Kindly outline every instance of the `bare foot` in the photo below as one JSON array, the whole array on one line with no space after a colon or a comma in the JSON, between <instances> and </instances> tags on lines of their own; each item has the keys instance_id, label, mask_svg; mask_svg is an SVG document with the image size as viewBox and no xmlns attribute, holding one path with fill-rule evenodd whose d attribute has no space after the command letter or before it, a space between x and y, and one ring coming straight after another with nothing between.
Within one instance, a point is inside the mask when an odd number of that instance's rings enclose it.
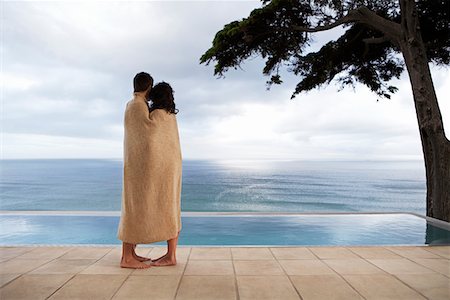
<instances>
[{"instance_id":1,"label":"bare foot","mask_svg":"<svg viewBox=\"0 0 450 300\"><path fill-rule=\"evenodd\" d=\"M176 258L175 257L171 257L167 255L165 255L155 260L154 259L151 263L152 266L172 266L177 264Z\"/></svg>"},{"instance_id":2,"label":"bare foot","mask_svg":"<svg viewBox=\"0 0 450 300\"><path fill-rule=\"evenodd\" d=\"M152 259L148 257L143 257L138 255L137 254L135 258L139 261L141 262L148 261L152 261Z\"/></svg>"},{"instance_id":3,"label":"bare foot","mask_svg":"<svg viewBox=\"0 0 450 300\"><path fill-rule=\"evenodd\" d=\"M122 258L120 265L121 268L125 268L140 269L146 269L151 267L151 265L148 265L142 262L137 260L133 257L132 259L128 260Z\"/></svg>"},{"instance_id":4,"label":"bare foot","mask_svg":"<svg viewBox=\"0 0 450 300\"><path fill-rule=\"evenodd\" d=\"M147 261L151 261L152 259L147 257L143 257L138 255L135 253L133 253L133 257L137 260L141 262Z\"/></svg>"}]
</instances>

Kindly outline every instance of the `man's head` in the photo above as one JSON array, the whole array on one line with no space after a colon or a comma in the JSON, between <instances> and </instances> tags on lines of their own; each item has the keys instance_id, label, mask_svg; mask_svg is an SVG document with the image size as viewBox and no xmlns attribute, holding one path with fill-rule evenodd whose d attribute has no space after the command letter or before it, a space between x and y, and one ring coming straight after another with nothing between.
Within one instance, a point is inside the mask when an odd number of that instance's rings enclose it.
<instances>
[{"instance_id":1,"label":"man's head","mask_svg":"<svg viewBox=\"0 0 450 300\"><path fill-rule=\"evenodd\" d=\"M153 78L148 73L144 72L139 72L141 73L136 74L133 81L134 87L134 92L143 92L148 93L151 89L153 85Z\"/></svg>"}]
</instances>

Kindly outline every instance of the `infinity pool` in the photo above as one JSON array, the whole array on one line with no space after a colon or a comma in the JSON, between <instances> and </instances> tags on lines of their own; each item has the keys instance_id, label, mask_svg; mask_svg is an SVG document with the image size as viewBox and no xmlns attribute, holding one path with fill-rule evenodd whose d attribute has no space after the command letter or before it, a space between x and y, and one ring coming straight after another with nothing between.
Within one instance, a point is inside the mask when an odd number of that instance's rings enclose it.
<instances>
[{"instance_id":1,"label":"infinity pool","mask_svg":"<svg viewBox=\"0 0 450 300\"><path fill-rule=\"evenodd\" d=\"M345 245L416 245L433 244L450 245L450 228L446 223L434 222L413 214L401 213L375 214L315 214L245 213L198 213L182 212L183 227L179 239L179 245L230 246L254 246ZM50 212L40 213L2 212L0 216L0 245L112 245L122 243L116 237L120 213L72 213ZM163 241L155 245L167 244Z\"/></svg>"}]
</instances>

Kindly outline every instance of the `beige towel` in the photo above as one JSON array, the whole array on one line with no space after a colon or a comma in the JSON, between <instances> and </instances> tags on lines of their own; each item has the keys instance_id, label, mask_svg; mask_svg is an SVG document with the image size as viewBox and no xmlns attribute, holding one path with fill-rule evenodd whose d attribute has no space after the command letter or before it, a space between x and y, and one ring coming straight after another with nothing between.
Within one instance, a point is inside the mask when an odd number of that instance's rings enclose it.
<instances>
[{"instance_id":1,"label":"beige towel","mask_svg":"<svg viewBox=\"0 0 450 300\"><path fill-rule=\"evenodd\" d=\"M122 203L121 217L117 237L124 242L135 244L144 244L167 240L174 238L182 228L181 219L181 204L180 200L181 192L182 160L176 116L158 108L149 114L148 105L143 98L137 97L128 102L125 113L124 160Z\"/></svg>"}]
</instances>

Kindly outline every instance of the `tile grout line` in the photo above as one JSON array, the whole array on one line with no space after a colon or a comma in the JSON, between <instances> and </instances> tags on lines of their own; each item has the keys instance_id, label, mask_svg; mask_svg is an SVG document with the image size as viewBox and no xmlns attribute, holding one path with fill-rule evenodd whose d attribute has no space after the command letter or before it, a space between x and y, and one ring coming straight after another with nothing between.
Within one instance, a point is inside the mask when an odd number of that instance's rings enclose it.
<instances>
[{"instance_id":1,"label":"tile grout line","mask_svg":"<svg viewBox=\"0 0 450 300\"><path fill-rule=\"evenodd\" d=\"M425 297L425 299L428 299L428 297L427 297L413 287L406 283L396 276L396 274L392 274L382 269L371 262L369 260L362 257L365 260L370 264L380 269L389 276L394 278L398 280L405 285L414 291L421 295ZM384 249L392 253L401 257L409 260L409 259L391 250L384 247L381 247ZM411 261L414 263L415 263L414 261L410 260ZM357 256L358 254L354 252ZM417 275L421 275L419 274L414 274ZM349 249L350 251L352 250L350 249Z\"/></svg>"},{"instance_id":2,"label":"tile grout line","mask_svg":"<svg viewBox=\"0 0 450 300\"><path fill-rule=\"evenodd\" d=\"M412 289L413 291L418 292L417 290L411 287L392 274L384 270L373 263L367 258L364 257L360 255L351 249L347 248L347 249L363 259L368 263L379 269L385 274L382 275L385 275L396 278L398 280L400 280L400 282L404 284L408 287ZM404 257L385 247L380 247L383 249L396 255L400 257ZM342 276L345 281L353 288L353 286ZM423 296L422 293L418 293ZM391 258L393 259L398 259L396 258ZM424 298L428 299L427 297ZM386 258L389 259L391 259L390 258Z\"/></svg>"},{"instance_id":3,"label":"tile grout line","mask_svg":"<svg viewBox=\"0 0 450 300\"><path fill-rule=\"evenodd\" d=\"M18 279L39 268L57 259L63 255L65 255L69 250L68 251L64 253L59 256L52 259L42 264L23 273L14 273L20 275L18 276L12 280L2 285L1 288L5 287ZM29 253L38 248L31 248L31 250L21 254L18 256L10 259L16 259L25 254ZM9 261L8 259L7 261Z\"/></svg>"},{"instance_id":4,"label":"tile grout line","mask_svg":"<svg viewBox=\"0 0 450 300\"><path fill-rule=\"evenodd\" d=\"M131 272L130 272L123 281L112 295L110 299L113 299L121 288L122 288L125 283L129 278L131 276Z\"/></svg>"},{"instance_id":5,"label":"tile grout line","mask_svg":"<svg viewBox=\"0 0 450 300\"><path fill-rule=\"evenodd\" d=\"M113 248L105 254L99 259L97 260L93 263L88 266L84 269L79 271L79 272L74 274L67 280L54 291L47 297L44 299L48 299L50 298L54 295L60 290L70 281L81 272L86 269L93 264L94 264L105 256L110 252L114 249ZM50 261L51 262L61 257L65 255L72 250L77 249L73 247L71 247L68 251L54 259L54 260ZM70 276L70 273L69 274ZM45 274L44 275L45 277Z\"/></svg>"},{"instance_id":6,"label":"tile grout line","mask_svg":"<svg viewBox=\"0 0 450 300\"><path fill-rule=\"evenodd\" d=\"M21 274L23 275L27 274L37 269L54 261L58 259L70 251L70 247L68 250L68 251L62 254L61 255L54 258L41 265L38 266L38 267L31 269L28 271L24 273Z\"/></svg>"},{"instance_id":7,"label":"tile grout line","mask_svg":"<svg viewBox=\"0 0 450 300\"><path fill-rule=\"evenodd\" d=\"M18 276L9 281L6 282L2 285L0 285L0 289L3 289L1 288L5 287L17 279L21 277L22 277L23 274L19 273L9 273L13 275L18 275ZM1 292L0 295L1 297ZM6 275L5 273L4 275Z\"/></svg>"},{"instance_id":8,"label":"tile grout line","mask_svg":"<svg viewBox=\"0 0 450 300\"><path fill-rule=\"evenodd\" d=\"M450 275L446 274L443 274L428 267L420 263L415 261L410 258L394 252L396 254L400 256L404 259L408 260L413 263L425 268L433 272L434 273L442 275L448 278L450 278ZM422 258L425 259L444 259L448 260L449 259L438 257L440 258ZM434 254L433 252L432 254ZM420 259L419 257L418 259Z\"/></svg>"},{"instance_id":9,"label":"tile grout line","mask_svg":"<svg viewBox=\"0 0 450 300\"><path fill-rule=\"evenodd\" d=\"M420 292L396 276L403 275L401 274L392 274L379 267L370 261L351 249L343 247L346 249L368 263L376 268L381 270L383 274L400 281L403 284L425 298L428 298ZM70 247L65 252L54 258L24 273L16 273L18 276L1 287L6 286L25 275L27 275L35 270L60 259L63 256L72 251L74 251L79 248ZM52 293L46 299L50 298L61 289L76 276L108 255L118 247L114 246L98 259L91 259L94 261L85 268L74 274L62 284ZM416 265L421 266L429 270L434 274L441 275L448 278L449 276L436 271L418 262L414 261L415 257L410 258L383 247L379 247L398 256L398 258L407 260ZM313 251L306 247L305 247L313 256L326 265L340 277L359 295L364 299L365 299L345 278L345 277L336 271L323 260L316 255ZM184 267L178 283L174 299L177 297L181 283L186 271L187 265L191 258L193 249L194 248L190 247L187 257L186 264ZM284 274L288 276L288 278L302 300L303 299L299 290L297 290L290 277L280 263L271 248L267 247L276 261L282 269ZM236 293L239 300L240 296L238 290L236 268L235 269L233 254L230 247L228 248L230 252L233 266L234 281L236 286ZM130 272L122 283L111 297L111 299L115 297L118 292L133 273L134 272ZM427 252L437 256L434 258L426 258L424 259L436 260L441 259L448 260L447 258L433 252L427 251ZM20 256L24 255L40 248L31 248L31 250L9 259L5 262L15 259L19 259ZM421 273L410 273L410 274L419 276ZM150 253L156 247L152 247L149 250ZM48 247L48 249L54 249L57 247ZM354 274L345 274L349 276ZM111 276L115 274L107 274ZM422 247L417 249L423 249Z\"/></svg>"},{"instance_id":10,"label":"tile grout line","mask_svg":"<svg viewBox=\"0 0 450 300\"><path fill-rule=\"evenodd\" d=\"M113 294L110 299L113 299L121 288L122 288L125 283L129 278L134 271L132 271L128 273L123 281L116 290ZM150 248L147 253L147 255L154 249L152 248ZM105 256L114 250L114 248L109 252L105 255ZM116 247L120 249L120 246ZM120 261L119 263L119 268L120 266Z\"/></svg>"},{"instance_id":11,"label":"tile grout line","mask_svg":"<svg viewBox=\"0 0 450 300\"><path fill-rule=\"evenodd\" d=\"M110 252L114 249L111 249L107 252L100 258L82 270L81 269L78 273L72 274L68 273L67 275L73 275L68 279L47 297L44 299L48 299L51 297L64 287L65 285L79 274L91 266L104 257ZM48 263L52 262L65 255L76 248L77 247L70 247L70 249L66 252L54 259L48 262ZM47 274L41 274L44 276Z\"/></svg>"},{"instance_id":12,"label":"tile grout line","mask_svg":"<svg viewBox=\"0 0 450 300\"><path fill-rule=\"evenodd\" d=\"M310 251L313 255L314 257L315 255L316 259L321 260L321 258L312 250L308 247L305 248L309 250L307 251Z\"/></svg>"},{"instance_id":13,"label":"tile grout line","mask_svg":"<svg viewBox=\"0 0 450 300\"><path fill-rule=\"evenodd\" d=\"M191 246L187 257L186 260L185 267L184 265L183 271L181 275L175 292L174 297L173 299L175 300L178 294L180 286L184 276L184 274L186 270L187 266L189 262L192 251L193 248Z\"/></svg>"},{"instance_id":14,"label":"tile grout line","mask_svg":"<svg viewBox=\"0 0 450 300\"><path fill-rule=\"evenodd\" d=\"M414 263L427 269L433 272L434 273L439 274L445 277L450 278L450 275L446 274L443 274L435 270L434 270L427 266L408 258L405 259L407 259ZM427 258L430 259L441 259L439 258Z\"/></svg>"},{"instance_id":15,"label":"tile grout line","mask_svg":"<svg viewBox=\"0 0 450 300\"><path fill-rule=\"evenodd\" d=\"M407 283L403 281L398 277L397 276L396 274L390 274L391 276L395 278L408 287L417 293L422 296L426 299L429 299L429 297L428 297L421 292L417 290L413 287L411 286ZM413 274L411 275L416 275L420 276L420 274Z\"/></svg>"},{"instance_id":16,"label":"tile grout line","mask_svg":"<svg viewBox=\"0 0 450 300\"><path fill-rule=\"evenodd\" d=\"M31 248L30 246L30 250L20 254L16 256L14 256L5 260L5 261L0 262L2 263L7 262L13 259L19 258L19 257L28 253L38 248L35 247ZM15 248L14 246L13 248Z\"/></svg>"},{"instance_id":17,"label":"tile grout line","mask_svg":"<svg viewBox=\"0 0 450 300\"><path fill-rule=\"evenodd\" d=\"M294 289L296 293L299 297L299 299L303 300L303 297L302 297L300 292L296 287L289 275L288 275L286 271L282 266L278 259L269 246L268 249L271 253L275 260L279 266L283 271L284 275L285 274L289 281L291 285Z\"/></svg>"},{"instance_id":18,"label":"tile grout line","mask_svg":"<svg viewBox=\"0 0 450 300\"><path fill-rule=\"evenodd\" d=\"M363 299L366 299L356 288L347 281L343 275L339 273L330 266L325 262L312 250L308 248L307 249L311 252L312 252L314 256L316 256L318 260L319 260L323 263L334 272L336 273L338 277L339 277L353 290ZM342 249L346 249L348 248L344 248ZM353 253L351 250L350 251Z\"/></svg>"},{"instance_id":19,"label":"tile grout line","mask_svg":"<svg viewBox=\"0 0 450 300\"><path fill-rule=\"evenodd\" d=\"M132 273L131 271L128 275L126 275L125 279L123 281L116 290L113 294L110 299L113 299L126 282L128 281Z\"/></svg>"},{"instance_id":20,"label":"tile grout line","mask_svg":"<svg viewBox=\"0 0 450 300\"><path fill-rule=\"evenodd\" d=\"M233 268L233 272L234 276L235 290L236 299L239 300L240 300L239 287L238 289L237 274L235 268L234 261L233 257L232 250L231 248L228 248L230 252L230 256Z\"/></svg>"},{"instance_id":21,"label":"tile grout line","mask_svg":"<svg viewBox=\"0 0 450 300\"><path fill-rule=\"evenodd\" d=\"M132 272L130 272L125 278L116 290L112 295L110 299L114 299L113 298L124 284L128 279ZM120 246L116 247L114 247L98 260L94 263L94 264L101 260L102 259L113 251L117 248L121 249L120 248ZM116 274L105 274L108 275L114 275ZM100 275L104 275L102 274L97 274ZM85 275L90 275L88 274L87 274ZM98 275L96 274L95 274L93 275ZM118 274L117 275L121 275L119 274ZM91 265L93 265L92 263ZM120 262L119 263L120 265Z\"/></svg>"},{"instance_id":22,"label":"tile grout line","mask_svg":"<svg viewBox=\"0 0 450 300\"><path fill-rule=\"evenodd\" d=\"M444 274L435 270L434 270L429 267L428 267L425 265L418 262L412 261L414 260L408 259L411 261L416 264L434 272L435 273L441 275L450 279L450 274ZM439 258L427 258L430 259L441 259Z\"/></svg>"},{"instance_id":23,"label":"tile grout line","mask_svg":"<svg viewBox=\"0 0 450 300\"><path fill-rule=\"evenodd\" d=\"M446 259L450 259L450 258L446 257L445 256L438 253L436 253L432 251L429 250L430 247L432 248L433 246L428 246L426 247L420 248L432 254L439 256L441 258Z\"/></svg>"},{"instance_id":24,"label":"tile grout line","mask_svg":"<svg viewBox=\"0 0 450 300\"><path fill-rule=\"evenodd\" d=\"M48 299L50 298L54 295L60 290L70 281L78 274L72 274L72 276L61 285L47 297L44 299Z\"/></svg>"}]
</instances>

